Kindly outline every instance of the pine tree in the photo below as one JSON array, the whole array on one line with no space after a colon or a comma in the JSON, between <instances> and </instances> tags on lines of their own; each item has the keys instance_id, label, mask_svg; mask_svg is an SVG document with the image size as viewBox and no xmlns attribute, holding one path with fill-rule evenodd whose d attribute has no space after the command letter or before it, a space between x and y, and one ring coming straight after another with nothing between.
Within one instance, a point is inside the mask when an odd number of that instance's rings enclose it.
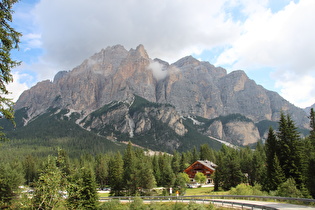
<instances>
[{"instance_id":1,"label":"pine tree","mask_svg":"<svg viewBox=\"0 0 315 210\"><path fill-rule=\"evenodd\" d=\"M137 157L138 159L137 175L138 179L138 186L141 191L142 194L146 195L150 195L151 189L155 187L156 185L156 181L153 172L153 168L150 159L145 157L144 153L142 152L141 156Z\"/></svg>"},{"instance_id":2,"label":"pine tree","mask_svg":"<svg viewBox=\"0 0 315 210\"><path fill-rule=\"evenodd\" d=\"M180 154L176 151L173 152L172 163L171 161L173 171L175 174L179 173L181 171L180 168Z\"/></svg>"},{"instance_id":3,"label":"pine tree","mask_svg":"<svg viewBox=\"0 0 315 210\"><path fill-rule=\"evenodd\" d=\"M152 164L153 172L156 182L157 185L160 186L161 186L161 173L159 163L159 158L155 155L154 155L152 160Z\"/></svg>"},{"instance_id":4,"label":"pine tree","mask_svg":"<svg viewBox=\"0 0 315 210\"><path fill-rule=\"evenodd\" d=\"M214 183L215 181L215 190L218 190L220 186L221 187L225 190L229 190L231 187L235 187L239 184L244 180L244 176L241 170L240 161L240 159L237 153L237 151L224 145L223 145L221 149L217 158L218 166L216 169Z\"/></svg>"},{"instance_id":5,"label":"pine tree","mask_svg":"<svg viewBox=\"0 0 315 210\"><path fill-rule=\"evenodd\" d=\"M81 174L82 182L79 184L81 185L80 188L81 189L80 193L80 197L82 205L81 206L85 209L96 209L98 202L98 196L96 188L96 185L95 176L91 167L87 166L83 168L81 168Z\"/></svg>"},{"instance_id":6,"label":"pine tree","mask_svg":"<svg viewBox=\"0 0 315 210\"><path fill-rule=\"evenodd\" d=\"M303 167L302 160L301 156L302 146L299 134L295 125L293 121L289 115L286 116L282 113L280 118L279 125L278 140L279 138L278 145L279 145L278 149L279 151L277 155L279 159L280 165L285 175L286 179L293 178L299 187L301 187L303 179L302 176Z\"/></svg>"},{"instance_id":7,"label":"pine tree","mask_svg":"<svg viewBox=\"0 0 315 210\"><path fill-rule=\"evenodd\" d=\"M310 113L309 120L310 118L310 127L311 129L309 138L314 148L315 148L315 112L313 108L311 108Z\"/></svg>"},{"instance_id":8,"label":"pine tree","mask_svg":"<svg viewBox=\"0 0 315 210\"><path fill-rule=\"evenodd\" d=\"M98 155L96 156L95 173L96 181L98 185L100 188L104 188L106 186L108 179L108 160L107 156L103 155Z\"/></svg>"},{"instance_id":9,"label":"pine tree","mask_svg":"<svg viewBox=\"0 0 315 210\"><path fill-rule=\"evenodd\" d=\"M130 141L124 153L123 159L124 163L124 174L123 176L127 192L127 195L135 195L137 190L138 185L137 180L138 182L136 163L137 165L136 160L135 153L132 147L131 143Z\"/></svg>"},{"instance_id":10,"label":"pine tree","mask_svg":"<svg viewBox=\"0 0 315 210\"><path fill-rule=\"evenodd\" d=\"M124 171L123 166L123 160L121 154L118 152L110 159L108 169L109 167L109 184L111 188L110 196L111 195L118 196L123 195L123 183L124 185L123 178Z\"/></svg>"},{"instance_id":11,"label":"pine tree","mask_svg":"<svg viewBox=\"0 0 315 210\"><path fill-rule=\"evenodd\" d=\"M252 167L251 185L253 185L258 184L263 185L266 175L266 156L264 148L261 144L261 143L258 142L255 150L253 154L252 164L253 168Z\"/></svg>"},{"instance_id":12,"label":"pine tree","mask_svg":"<svg viewBox=\"0 0 315 210\"><path fill-rule=\"evenodd\" d=\"M9 208L10 203L12 202L15 197L17 197L18 186L22 185L24 181L22 173L21 168L19 165L6 163L0 161L0 209L4 209Z\"/></svg>"},{"instance_id":13,"label":"pine tree","mask_svg":"<svg viewBox=\"0 0 315 210\"><path fill-rule=\"evenodd\" d=\"M17 48L20 41L19 39L22 34L18 32L10 26L10 22L12 22L12 12L13 14L12 6L19 0L2 0L0 3L0 17L1 21L0 28L1 26L0 41L0 96L1 94L0 101L0 117L4 117L13 121L14 116L13 109L13 104L12 100L4 96L9 94L9 91L7 89L7 84L13 81L13 77L11 73L11 69L12 69L21 63L13 60L12 60L11 56L10 51ZM4 137L4 133L0 131L0 137L2 138Z\"/></svg>"},{"instance_id":14,"label":"pine tree","mask_svg":"<svg viewBox=\"0 0 315 210\"><path fill-rule=\"evenodd\" d=\"M26 185L30 185L31 183L35 181L35 180L38 176L37 172L37 168L35 158L31 155L27 155L23 161L22 163L24 172L24 176L26 181Z\"/></svg>"},{"instance_id":15,"label":"pine tree","mask_svg":"<svg viewBox=\"0 0 315 210\"><path fill-rule=\"evenodd\" d=\"M69 182L67 185L68 198L67 199L67 206L71 209L96 209L98 202L98 195L96 189L96 184L94 172L90 166L86 164L84 167L76 169L74 173L69 177Z\"/></svg>"},{"instance_id":16,"label":"pine tree","mask_svg":"<svg viewBox=\"0 0 315 210\"><path fill-rule=\"evenodd\" d=\"M165 187L169 187L173 186L175 179L175 175L171 167L170 158L168 155L165 154L159 157L159 163L161 174L161 178L160 182L161 186Z\"/></svg>"},{"instance_id":17,"label":"pine tree","mask_svg":"<svg viewBox=\"0 0 315 210\"><path fill-rule=\"evenodd\" d=\"M32 201L35 208L38 209L55 209L59 207L63 199L64 199L62 193L65 189L65 185L66 181L64 180L62 172L56 165L56 158L49 156L44 168L40 175L38 180L35 184L34 193Z\"/></svg>"},{"instance_id":18,"label":"pine tree","mask_svg":"<svg viewBox=\"0 0 315 210\"><path fill-rule=\"evenodd\" d=\"M214 152L211 148L210 149L208 144L204 144L200 146L200 160L209 160L213 162L215 162L215 157Z\"/></svg>"}]
</instances>

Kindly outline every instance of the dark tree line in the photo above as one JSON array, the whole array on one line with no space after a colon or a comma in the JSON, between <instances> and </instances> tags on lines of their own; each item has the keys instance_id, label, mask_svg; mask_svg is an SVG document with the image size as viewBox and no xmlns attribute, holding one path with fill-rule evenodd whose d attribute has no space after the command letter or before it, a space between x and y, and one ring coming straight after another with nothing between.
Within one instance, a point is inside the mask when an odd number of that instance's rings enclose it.
<instances>
[{"instance_id":1,"label":"dark tree line","mask_svg":"<svg viewBox=\"0 0 315 210\"><path fill-rule=\"evenodd\" d=\"M44 159L30 155L9 161L0 161L0 201L2 205L9 204L18 195L17 190L19 185L26 185L34 188L34 195L31 206L38 208L52 208L60 205L61 191L67 191L67 199L64 199L64 204L70 208L89 208L95 206L98 200L96 190L98 188L111 188L110 195L114 196L127 195L157 195L153 188L158 187L165 187L164 195L169 195L169 188L173 187L173 192L179 191L184 196L189 177L182 171L197 160L210 160L218 165L213 177L215 190L228 190L242 183L254 186L261 186L262 191L273 192L292 184L300 192L297 196L306 197L310 196L315 197L315 171L314 167L315 161L315 116L313 108L310 114L310 135L305 138L301 138L294 123L289 115L281 114L278 132L270 128L265 145L258 143L254 150L248 147L236 149L224 146L218 151L213 150L208 144L200 145L199 149L195 147L188 151L180 153L174 150L173 154L160 153L149 156L145 150L134 147L129 143L124 152L100 154L95 156L88 154L83 155L79 158L69 158L65 150L59 149L56 157L50 156Z\"/></svg>"}]
</instances>

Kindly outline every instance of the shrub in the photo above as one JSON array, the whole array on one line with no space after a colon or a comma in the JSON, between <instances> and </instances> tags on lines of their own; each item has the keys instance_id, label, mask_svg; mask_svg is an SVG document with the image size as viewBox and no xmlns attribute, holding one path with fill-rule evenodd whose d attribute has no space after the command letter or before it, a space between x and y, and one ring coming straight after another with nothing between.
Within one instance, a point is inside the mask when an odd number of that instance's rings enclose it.
<instances>
[{"instance_id":1,"label":"shrub","mask_svg":"<svg viewBox=\"0 0 315 210\"><path fill-rule=\"evenodd\" d=\"M297 189L295 180L293 178L289 178L286 182L283 183L279 186L276 194L279 196L286 197L293 197L298 198L303 197L302 192L298 189Z\"/></svg>"},{"instance_id":2,"label":"shrub","mask_svg":"<svg viewBox=\"0 0 315 210\"><path fill-rule=\"evenodd\" d=\"M247 185L243 183L238 185L234 188L231 188L230 193L232 195L255 195L260 196L265 194L267 194L262 191L261 190L261 185L257 184L254 186Z\"/></svg>"}]
</instances>

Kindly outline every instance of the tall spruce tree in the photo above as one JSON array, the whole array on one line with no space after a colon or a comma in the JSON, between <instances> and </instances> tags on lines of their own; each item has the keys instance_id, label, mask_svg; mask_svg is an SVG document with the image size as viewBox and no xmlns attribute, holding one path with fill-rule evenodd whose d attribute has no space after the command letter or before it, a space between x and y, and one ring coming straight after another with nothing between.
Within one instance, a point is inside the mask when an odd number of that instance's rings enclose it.
<instances>
[{"instance_id":1,"label":"tall spruce tree","mask_svg":"<svg viewBox=\"0 0 315 210\"><path fill-rule=\"evenodd\" d=\"M309 120L310 118L310 127L311 129L309 138L314 148L315 148L315 112L313 108L311 108L310 113Z\"/></svg>"},{"instance_id":2,"label":"tall spruce tree","mask_svg":"<svg viewBox=\"0 0 315 210\"><path fill-rule=\"evenodd\" d=\"M301 146L302 146L300 137L296 127L293 121L290 116L285 114L281 113L279 124L279 131L277 136L279 140L278 143L279 147L277 155L279 159L280 165L285 175L286 179L290 178L294 179L298 187L301 188L303 179L302 174L303 168L301 154L302 149Z\"/></svg>"},{"instance_id":3,"label":"tall spruce tree","mask_svg":"<svg viewBox=\"0 0 315 210\"><path fill-rule=\"evenodd\" d=\"M306 141L305 150L306 155L304 159L306 159L307 160L305 173L306 185L307 188L313 198L315 198L315 166L314 168L315 162L315 113L313 108L311 108L310 113L309 120L310 118L310 127L311 129L310 134L307 139L309 141Z\"/></svg>"},{"instance_id":4,"label":"tall spruce tree","mask_svg":"<svg viewBox=\"0 0 315 210\"><path fill-rule=\"evenodd\" d=\"M120 152L118 152L110 159L108 168L109 170L109 184L111 188L110 195L116 196L120 196L123 195L123 186L124 188L123 177L124 172L123 165L123 160L121 155Z\"/></svg>"},{"instance_id":5,"label":"tall spruce tree","mask_svg":"<svg viewBox=\"0 0 315 210\"><path fill-rule=\"evenodd\" d=\"M12 59L10 54L11 50L17 48L20 41L19 39L22 34L18 32L12 27L10 26L10 22L12 22L12 12L13 14L12 6L19 0L2 0L0 3L0 21L1 19L0 28L1 31L0 36L0 96L1 94L0 101L0 117L4 117L13 121L14 116L13 111L13 101L5 96L9 94L9 92L7 89L7 84L13 81L13 77L10 70L19 65L21 63ZM4 133L0 131L0 138L3 139Z\"/></svg>"},{"instance_id":6,"label":"tall spruce tree","mask_svg":"<svg viewBox=\"0 0 315 210\"><path fill-rule=\"evenodd\" d=\"M281 169L279 161L277 152L282 148L278 146L277 137L272 127L270 127L269 130L268 135L265 146L266 156L267 171L266 175L267 175L264 185L264 189L268 191L272 191L277 189L280 184L284 181L284 176L282 168Z\"/></svg>"},{"instance_id":7,"label":"tall spruce tree","mask_svg":"<svg viewBox=\"0 0 315 210\"><path fill-rule=\"evenodd\" d=\"M176 174L180 172L180 155L176 150L175 152L174 150L171 164L172 166L173 172Z\"/></svg>"},{"instance_id":8,"label":"tall spruce tree","mask_svg":"<svg viewBox=\"0 0 315 210\"><path fill-rule=\"evenodd\" d=\"M200 146L200 160L209 160L213 162L215 162L215 157L214 152L211 148L210 149L208 144L204 144Z\"/></svg>"},{"instance_id":9,"label":"tall spruce tree","mask_svg":"<svg viewBox=\"0 0 315 210\"><path fill-rule=\"evenodd\" d=\"M259 184L263 185L266 175L266 156L264 148L260 142L258 142L255 150L253 154L252 165L253 166L252 171L251 183L252 185Z\"/></svg>"},{"instance_id":10,"label":"tall spruce tree","mask_svg":"<svg viewBox=\"0 0 315 210\"><path fill-rule=\"evenodd\" d=\"M137 190L137 182L139 177L137 177L136 159L135 154L135 153L132 147L131 142L129 142L127 147L124 153L123 159L124 163L124 172L123 179L124 177L125 186L127 191L127 195L135 195Z\"/></svg>"}]
</instances>

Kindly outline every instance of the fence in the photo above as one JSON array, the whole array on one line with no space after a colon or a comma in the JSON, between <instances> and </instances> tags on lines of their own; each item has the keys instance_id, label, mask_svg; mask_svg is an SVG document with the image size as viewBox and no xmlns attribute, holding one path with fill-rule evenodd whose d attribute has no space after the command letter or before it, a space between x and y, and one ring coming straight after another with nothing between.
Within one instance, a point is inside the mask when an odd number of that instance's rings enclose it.
<instances>
[{"instance_id":1,"label":"fence","mask_svg":"<svg viewBox=\"0 0 315 210\"><path fill-rule=\"evenodd\" d=\"M254 209L254 208L263 209L273 210L278 208L268 206L263 204L257 204L245 202L238 199L243 199L266 201L266 200L281 201L292 201L310 204L315 204L315 199L295 198L286 197L264 196L254 196L232 195L198 195L196 196L139 196L143 201L150 202L187 202L208 203L212 203L218 205L222 205L227 204L233 207L247 208ZM100 200L104 202L114 200L119 200L123 202L132 202L135 197L129 196L116 196L112 197L101 197ZM232 201L230 200L217 200L220 199L227 199L237 199L239 200Z\"/></svg>"}]
</instances>

